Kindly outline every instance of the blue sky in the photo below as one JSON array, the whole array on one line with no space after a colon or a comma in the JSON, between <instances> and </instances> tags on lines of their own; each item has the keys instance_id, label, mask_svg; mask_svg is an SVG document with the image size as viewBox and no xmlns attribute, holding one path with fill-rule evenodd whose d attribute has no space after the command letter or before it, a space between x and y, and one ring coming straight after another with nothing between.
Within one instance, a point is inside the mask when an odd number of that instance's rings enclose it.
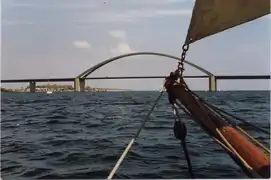
<instances>
[{"instance_id":1,"label":"blue sky","mask_svg":"<svg viewBox=\"0 0 271 180\"><path fill-rule=\"evenodd\" d=\"M33 78L74 77L95 64L113 56L131 52L148 51L161 52L179 56L182 45L184 41L189 24L194 0L110 0L103 1L97 0L5 0L2 3L2 69L1 73L2 79ZM257 20L209 37L192 44L188 53L187 60L193 62L218 75L237 75L270 74L270 17L266 16ZM105 66L91 76L115 76L166 75L176 67L176 61L164 58L151 56L142 56L123 59ZM105 87L152 90L160 88L162 80L104 80L100 81L87 81L88 86ZM219 81L218 89L269 89L270 84L268 80L246 81L240 80L236 81ZM207 80L187 80L192 89L208 89ZM202 73L192 68L187 65L185 75L201 75Z\"/></svg>"}]
</instances>

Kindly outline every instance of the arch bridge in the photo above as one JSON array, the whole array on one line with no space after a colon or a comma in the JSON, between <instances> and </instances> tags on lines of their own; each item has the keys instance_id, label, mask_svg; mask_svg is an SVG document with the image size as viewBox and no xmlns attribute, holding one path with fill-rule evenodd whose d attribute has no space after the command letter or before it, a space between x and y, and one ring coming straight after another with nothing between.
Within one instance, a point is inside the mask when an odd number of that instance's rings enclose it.
<instances>
[{"instance_id":1,"label":"arch bridge","mask_svg":"<svg viewBox=\"0 0 271 180\"><path fill-rule=\"evenodd\" d=\"M173 60L180 61L181 61L181 58L167 54L155 52L138 52L134 53L130 53L110 58L99 63L91 67L80 74L74 79L74 83L75 91L80 92L85 91L85 81L88 76L105 65L118 60L128 57L133 56L146 55L159 56L168 58ZM193 63L186 60L183 62L193 67L202 72L209 77L209 90L212 91L216 91L217 88L216 83L216 79L214 74L203 68Z\"/></svg>"}]
</instances>

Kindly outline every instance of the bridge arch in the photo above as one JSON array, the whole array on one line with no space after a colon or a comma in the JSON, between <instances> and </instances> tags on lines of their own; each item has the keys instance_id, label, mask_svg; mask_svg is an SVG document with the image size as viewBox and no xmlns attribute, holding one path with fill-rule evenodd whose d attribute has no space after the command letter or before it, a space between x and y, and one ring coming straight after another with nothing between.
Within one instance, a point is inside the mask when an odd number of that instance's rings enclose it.
<instances>
[{"instance_id":1,"label":"bridge arch","mask_svg":"<svg viewBox=\"0 0 271 180\"><path fill-rule=\"evenodd\" d=\"M181 58L167 54L155 52L138 52L134 53L130 53L113 57L103 61L102 62L95 65L78 75L76 78L85 78L103 66L114 61L127 57L133 56L144 55L150 55L166 57L172 59L179 61L181 61ZM205 69L191 62L185 60L184 63L185 63L193 67L209 76L213 76L215 75Z\"/></svg>"}]
</instances>

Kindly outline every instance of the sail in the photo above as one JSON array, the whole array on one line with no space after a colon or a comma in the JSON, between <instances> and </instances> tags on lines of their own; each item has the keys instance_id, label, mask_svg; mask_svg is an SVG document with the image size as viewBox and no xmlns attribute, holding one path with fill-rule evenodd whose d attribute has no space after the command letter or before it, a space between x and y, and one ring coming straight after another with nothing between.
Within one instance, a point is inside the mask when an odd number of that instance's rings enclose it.
<instances>
[{"instance_id":1,"label":"sail","mask_svg":"<svg viewBox=\"0 0 271 180\"><path fill-rule=\"evenodd\" d=\"M192 43L206 37L220 32L233 27L261 17L270 13L270 0L196 0L193 11L191 20L186 39L186 42Z\"/></svg>"}]
</instances>

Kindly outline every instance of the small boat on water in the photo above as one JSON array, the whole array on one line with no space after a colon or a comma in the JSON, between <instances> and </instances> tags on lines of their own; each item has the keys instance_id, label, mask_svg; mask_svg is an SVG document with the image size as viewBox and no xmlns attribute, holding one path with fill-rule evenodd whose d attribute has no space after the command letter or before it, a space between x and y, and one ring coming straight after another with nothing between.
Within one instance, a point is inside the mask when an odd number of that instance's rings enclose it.
<instances>
[{"instance_id":1,"label":"small boat on water","mask_svg":"<svg viewBox=\"0 0 271 180\"><path fill-rule=\"evenodd\" d=\"M49 90L48 90L47 89L46 94L52 94L54 92Z\"/></svg>"},{"instance_id":2,"label":"small boat on water","mask_svg":"<svg viewBox=\"0 0 271 180\"><path fill-rule=\"evenodd\" d=\"M46 90L46 94L52 94L54 92L52 91L51 91L49 87L50 87L49 80L47 86Z\"/></svg>"},{"instance_id":3,"label":"small boat on water","mask_svg":"<svg viewBox=\"0 0 271 180\"><path fill-rule=\"evenodd\" d=\"M185 154L190 175L194 178L191 164L185 142L186 133L187 133L185 125L180 119L177 112L177 108L181 110L199 125L203 131L207 133L211 138L225 150L233 160L243 171L249 178L270 178L270 149L251 136L243 129L231 120L234 119L240 121L260 131L270 135L270 132L260 128L240 118L230 114L206 102L196 94L190 90L188 86L183 79L184 63L189 46L193 43L209 36L219 33L223 31L259 18L266 15L270 14L270 0L195 0L195 2L190 23L182 50L182 55L175 74L171 74L167 79L165 85L173 110L175 116L174 133L175 137L180 140ZM126 156L154 109L162 95L162 91L136 133L129 143L109 175L107 179L113 178L121 163ZM170 100L174 97L174 101Z\"/></svg>"}]
</instances>

